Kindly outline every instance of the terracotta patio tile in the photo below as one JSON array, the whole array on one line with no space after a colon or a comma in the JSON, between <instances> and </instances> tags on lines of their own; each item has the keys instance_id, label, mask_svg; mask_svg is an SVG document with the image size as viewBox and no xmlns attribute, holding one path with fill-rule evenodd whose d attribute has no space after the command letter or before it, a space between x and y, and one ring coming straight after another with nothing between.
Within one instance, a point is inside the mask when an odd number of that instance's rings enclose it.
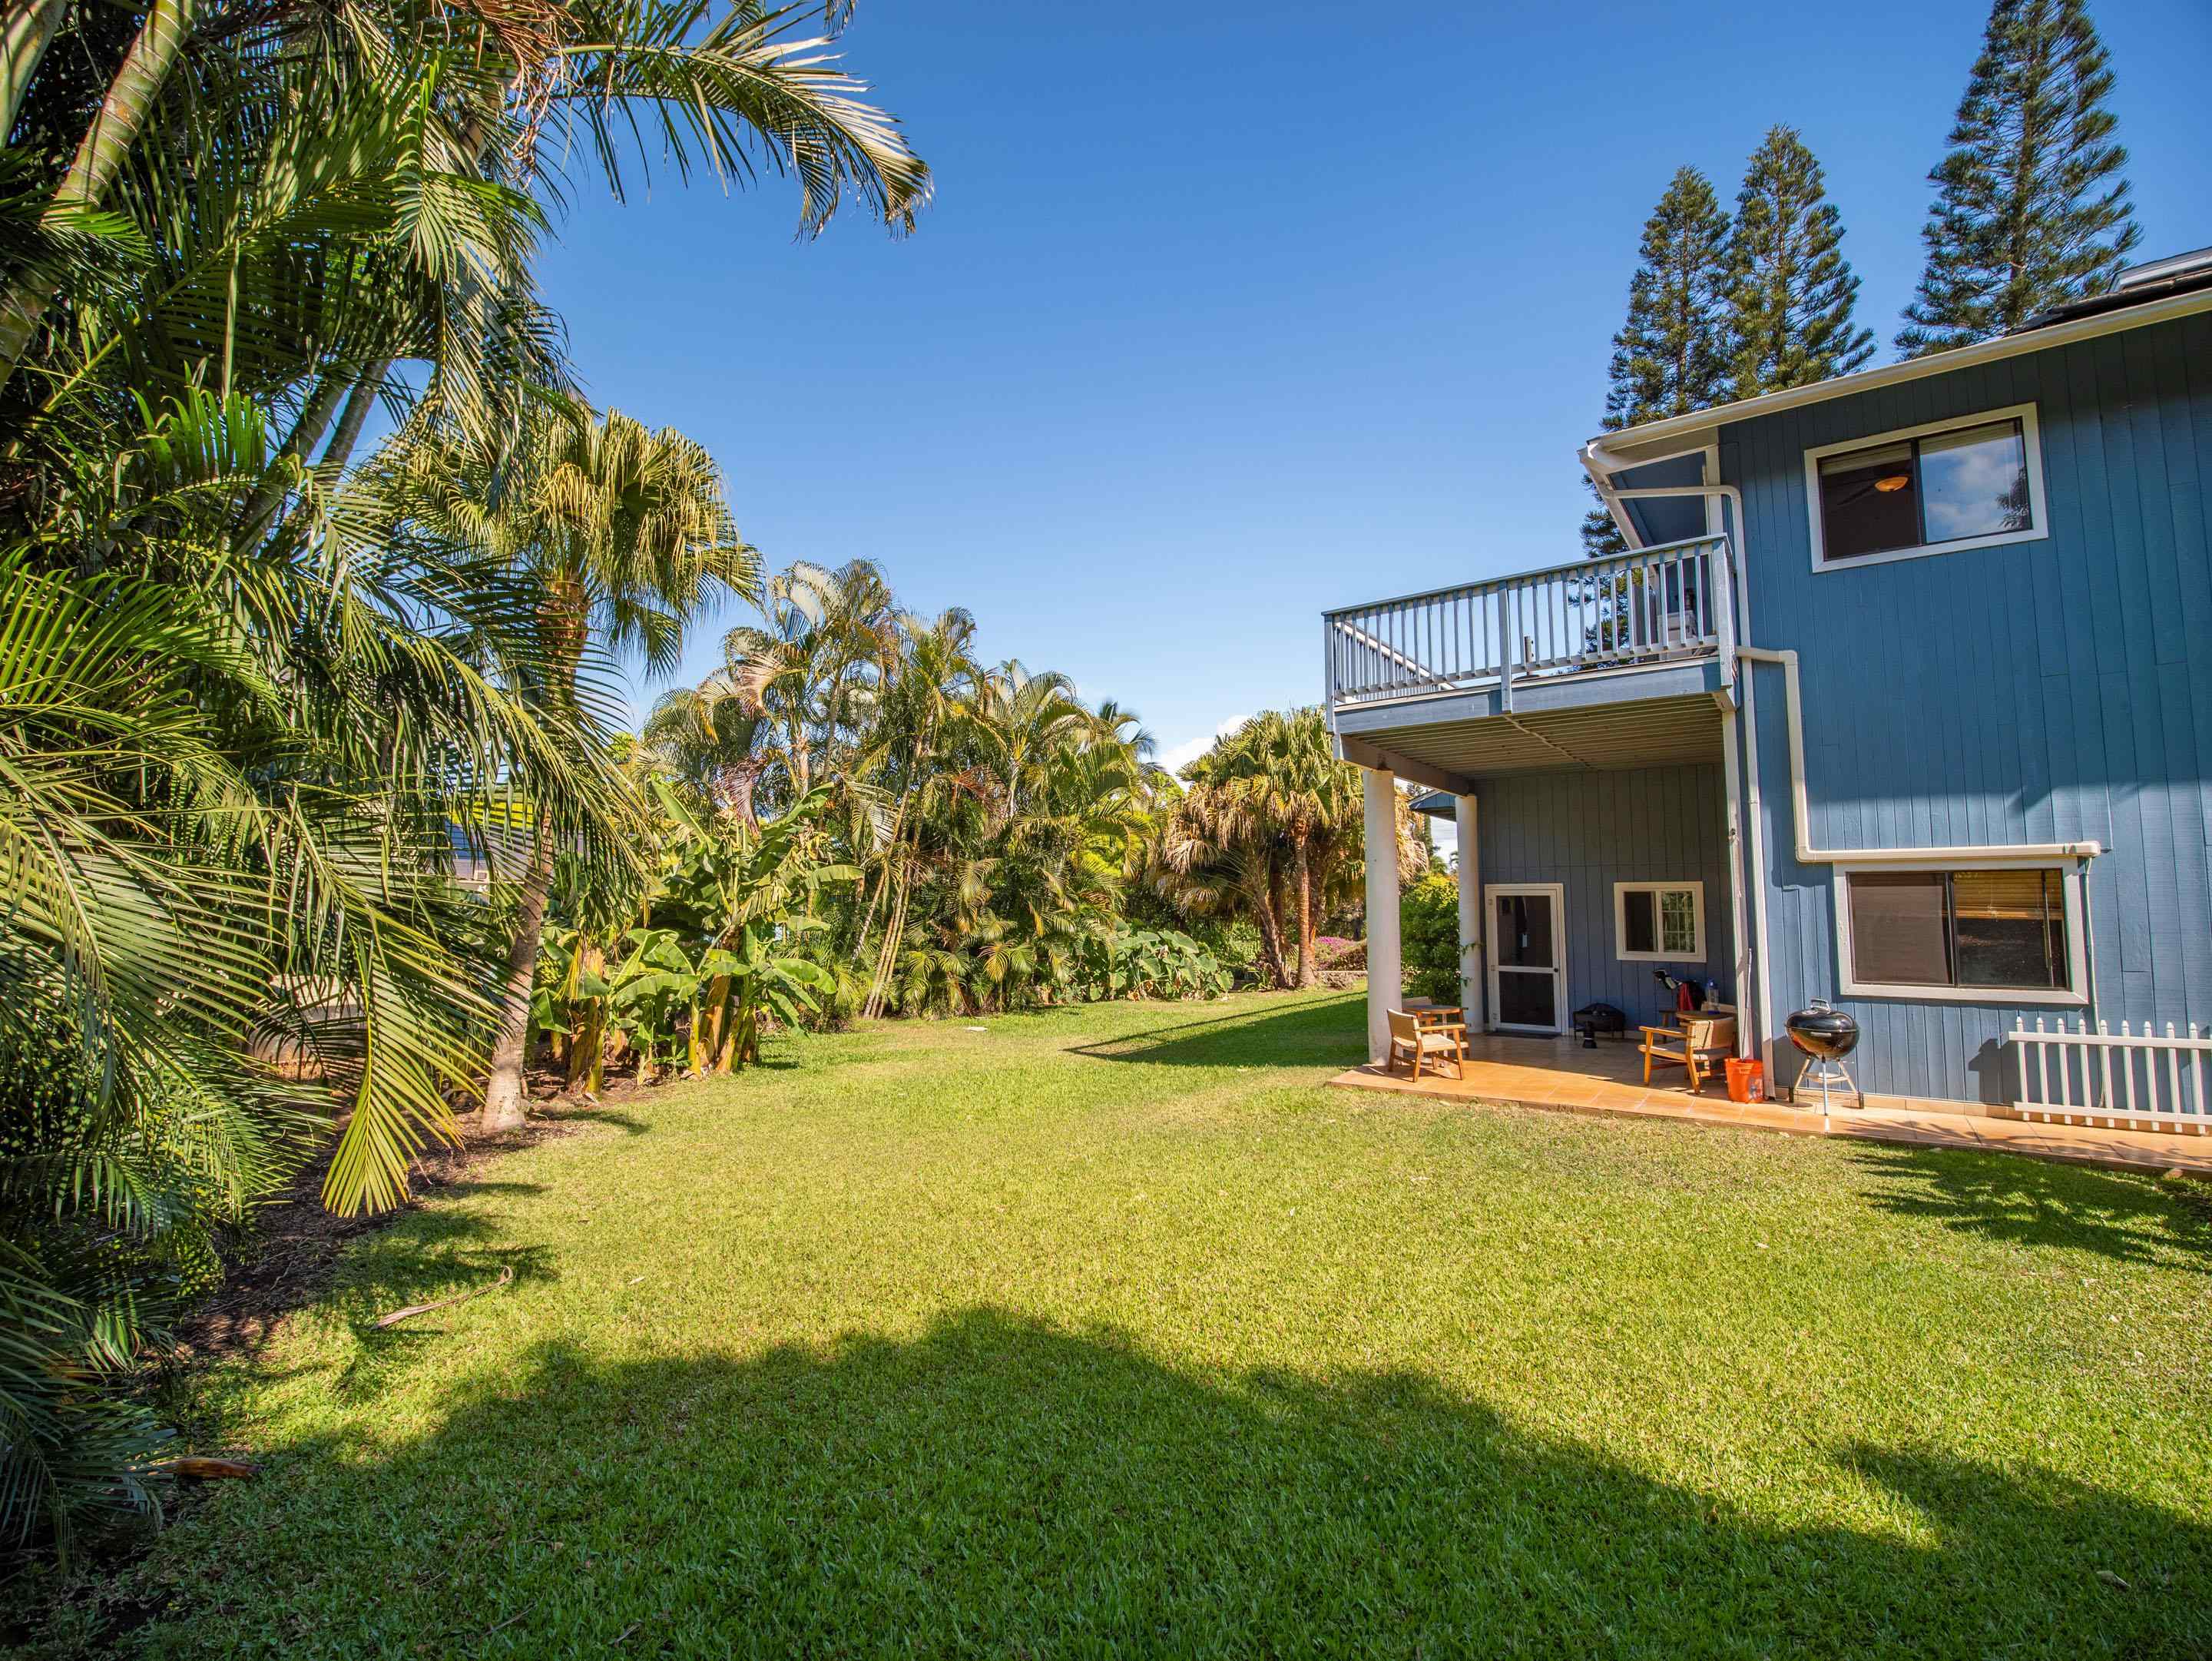
<instances>
[{"instance_id":1,"label":"terracotta patio tile","mask_svg":"<svg viewBox=\"0 0 2212 1661\"><path fill-rule=\"evenodd\" d=\"M1924 1147L2008 1152L2045 1159L2142 1171L2180 1168L2212 1177L2212 1139L2080 1125L2049 1124L1968 1111L1949 1113L1915 1098L1890 1098L1863 1110L1838 1106L1825 1124L1819 1109L1777 1103L1735 1104L1717 1091L1692 1095L1681 1082L1643 1084L1640 1061L1632 1047L1611 1045L1592 1052L1567 1042L1483 1037L1473 1042L1462 1078L1388 1076L1371 1066L1351 1070L1333 1081L1338 1085L1414 1094L1467 1104L1504 1104L1583 1113L1609 1113L1733 1129Z\"/></svg>"}]
</instances>

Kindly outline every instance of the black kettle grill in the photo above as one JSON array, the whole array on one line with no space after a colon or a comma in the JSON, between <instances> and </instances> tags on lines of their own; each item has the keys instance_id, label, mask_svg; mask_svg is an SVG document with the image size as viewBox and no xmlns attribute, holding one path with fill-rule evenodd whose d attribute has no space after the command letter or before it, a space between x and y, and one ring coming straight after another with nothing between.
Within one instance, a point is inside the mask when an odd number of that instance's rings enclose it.
<instances>
[{"instance_id":1,"label":"black kettle grill","mask_svg":"<svg viewBox=\"0 0 2212 1661\"><path fill-rule=\"evenodd\" d=\"M1792 1096L1798 1100L1809 1084L1820 1088L1824 1116L1829 1111L1831 1089L1838 1082L1850 1091L1855 1106L1864 1107L1863 1095L1844 1065L1844 1060L1856 1047L1860 1037L1860 1025L1850 1013L1835 1009L1826 999L1813 999L1807 1008L1788 1016L1784 1026L1792 1043L1805 1056Z\"/></svg>"}]
</instances>

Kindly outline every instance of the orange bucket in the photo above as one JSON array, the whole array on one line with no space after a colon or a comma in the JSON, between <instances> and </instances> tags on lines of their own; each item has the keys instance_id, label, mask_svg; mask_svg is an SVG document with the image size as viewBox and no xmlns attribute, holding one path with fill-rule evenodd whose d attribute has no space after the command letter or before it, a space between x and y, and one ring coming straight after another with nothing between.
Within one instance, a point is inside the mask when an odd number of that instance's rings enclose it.
<instances>
[{"instance_id":1,"label":"orange bucket","mask_svg":"<svg viewBox=\"0 0 2212 1661\"><path fill-rule=\"evenodd\" d=\"M1741 1104L1766 1100L1766 1085L1763 1061L1729 1056L1725 1062L1728 1093L1730 1100Z\"/></svg>"}]
</instances>

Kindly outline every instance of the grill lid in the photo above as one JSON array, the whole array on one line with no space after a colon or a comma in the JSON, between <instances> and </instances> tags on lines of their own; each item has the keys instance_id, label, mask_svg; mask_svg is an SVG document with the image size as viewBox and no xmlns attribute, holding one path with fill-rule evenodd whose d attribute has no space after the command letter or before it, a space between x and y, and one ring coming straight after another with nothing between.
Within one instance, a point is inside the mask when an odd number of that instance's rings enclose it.
<instances>
[{"instance_id":1,"label":"grill lid","mask_svg":"<svg viewBox=\"0 0 2212 1661\"><path fill-rule=\"evenodd\" d=\"M1814 999L1809 1007L1790 1015L1784 1025L1793 1043L1804 1053L1822 1060L1839 1059L1853 1051L1861 1034L1857 1021L1850 1013L1834 1009L1825 999Z\"/></svg>"}]
</instances>

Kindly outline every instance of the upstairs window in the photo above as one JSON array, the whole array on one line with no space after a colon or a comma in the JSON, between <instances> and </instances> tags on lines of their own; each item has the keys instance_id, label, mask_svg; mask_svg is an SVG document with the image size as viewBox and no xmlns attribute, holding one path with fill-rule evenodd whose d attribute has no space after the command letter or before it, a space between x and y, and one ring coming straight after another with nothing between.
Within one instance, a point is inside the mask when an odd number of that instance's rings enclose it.
<instances>
[{"instance_id":1,"label":"upstairs window","mask_svg":"<svg viewBox=\"0 0 2212 1661\"><path fill-rule=\"evenodd\" d=\"M1807 452L1815 569L1869 563L2039 538L2045 534L2039 450L2033 406L2027 405L1963 421L1919 428Z\"/></svg>"},{"instance_id":2,"label":"upstairs window","mask_svg":"<svg viewBox=\"0 0 2212 1661\"><path fill-rule=\"evenodd\" d=\"M1932 870L1855 867L1843 872L1840 919L1847 992L1863 995L1929 995L1996 1001L2081 1001L2079 880L2058 867L2006 867Z\"/></svg>"}]
</instances>

